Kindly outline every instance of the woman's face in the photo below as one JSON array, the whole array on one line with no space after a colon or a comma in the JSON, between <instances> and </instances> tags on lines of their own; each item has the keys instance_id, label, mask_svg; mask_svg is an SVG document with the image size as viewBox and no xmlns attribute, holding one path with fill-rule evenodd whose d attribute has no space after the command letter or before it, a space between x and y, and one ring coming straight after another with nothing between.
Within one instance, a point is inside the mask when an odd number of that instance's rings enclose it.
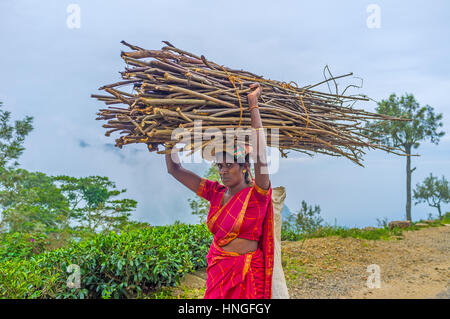
<instances>
[{"instance_id":1,"label":"woman's face","mask_svg":"<svg viewBox=\"0 0 450 319\"><path fill-rule=\"evenodd\" d=\"M216 164L223 184L229 188L235 186L239 184L243 181L245 182L245 175L242 171L247 167L239 165L239 163L234 162L232 158L224 156L222 159L217 159Z\"/></svg>"}]
</instances>

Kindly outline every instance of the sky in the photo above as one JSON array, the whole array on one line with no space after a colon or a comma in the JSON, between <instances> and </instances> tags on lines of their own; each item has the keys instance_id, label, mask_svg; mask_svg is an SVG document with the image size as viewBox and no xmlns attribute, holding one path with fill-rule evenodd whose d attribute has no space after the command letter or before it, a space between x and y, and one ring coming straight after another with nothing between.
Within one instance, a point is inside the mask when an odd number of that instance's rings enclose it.
<instances>
[{"instance_id":1,"label":"sky","mask_svg":"<svg viewBox=\"0 0 450 319\"><path fill-rule=\"evenodd\" d=\"M0 67L0 97L4 110L12 111L12 119L22 119L27 115L34 117L34 129L25 140L25 150L19 161L22 168L52 175L62 174L79 177L95 175L106 176L121 189L128 189L124 196L139 201L132 218L156 225L168 224L178 220L189 223L198 221L191 215L187 199L196 196L167 173L163 156L148 152L144 144L128 145L121 150L114 146L115 134L109 137L104 136L103 122L95 120L97 111L106 106L89 96L97 93L100 86L120 80L119 73L125 67L119 53L127 48L120 44L121 40L149 49L160 49L165 39L178 47L229 67L243 69L278 81L295 81L301 86L323 81L323 66L328 65L335 76L354 72L353 83L360 84L359 78L363 78L363 87L351 93L367 94L374 101L360 102L354 106L371 112L375 110L376 102L395 94L412 93L420 104L432 106L436 113L443 113L443 129L446 133L437 146L425 140L416 151L421 156L413 158L411 167L417 167L412 176L413 187L430 174L450 178L450 103L447 97L450 87L450 43L448 39L450 32L450 1L244 1L108 1L46 0L40 1L0 0ZM287 193L286 204L293 213L299 209L302 200L321 207L321 215L327 223L351 227L377 226L377 219L400 220L405 218L406 190L406 158L372 150L365 155L362 168L347 159L319 155L312 157L291 153L288 159L280 159L279 170L270 176L273 187L284 186ZM412 203L412 220L426 219L429 213L436 214L437 210L426 205ZM185 164L187 168L202 176L209 164ZM70 28L73 15L71 4L79 8L79 28ZM450 211L450 205L443 205L443 211Z\"/></svg>"}]
</instances>

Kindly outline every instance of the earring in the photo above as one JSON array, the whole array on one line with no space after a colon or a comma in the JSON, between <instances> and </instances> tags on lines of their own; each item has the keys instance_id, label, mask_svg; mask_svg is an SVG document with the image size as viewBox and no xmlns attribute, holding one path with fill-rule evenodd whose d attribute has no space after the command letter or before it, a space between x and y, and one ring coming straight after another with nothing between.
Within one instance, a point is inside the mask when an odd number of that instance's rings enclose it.
<instances>
[{"instance_id":1,"label":"earring","mask_svg":"<svg viewBox=\"0 0 450 319\"><path fill-rule=\"evenodd\" d=\"M243 173L246 173L247 170L245 169L244 168Z\"/></svg>"}]
</instances>

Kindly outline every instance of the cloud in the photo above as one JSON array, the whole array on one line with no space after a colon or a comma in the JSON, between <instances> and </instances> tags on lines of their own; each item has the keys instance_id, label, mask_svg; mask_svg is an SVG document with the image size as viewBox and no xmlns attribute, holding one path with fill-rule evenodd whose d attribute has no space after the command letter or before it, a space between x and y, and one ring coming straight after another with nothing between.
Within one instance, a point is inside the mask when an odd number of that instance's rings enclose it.
<instances>
[{"instance_id":1,"label":"cloud","mask_svg":"<svg viewBox=\"0 0 450 319\"><path fill-rule=\"evenodd\" d=\"M82 148L90 147L90 144L89 144L83 140L81 138L79 141L79 146Z\"/></svg>"},{"instance_id":2,"label":"cloud","mask_svg":"<svg viewBox=\"0 0 450 319\"><path fill-rule=\"evenodd\" d=\"M124 163L126 162L125 159L126 157L120 149L113 144L109 143L105 143L104 145L103 143L103 149L108 152L112 152L112 153L120 158Z\"/></svg>"}]
</instances>

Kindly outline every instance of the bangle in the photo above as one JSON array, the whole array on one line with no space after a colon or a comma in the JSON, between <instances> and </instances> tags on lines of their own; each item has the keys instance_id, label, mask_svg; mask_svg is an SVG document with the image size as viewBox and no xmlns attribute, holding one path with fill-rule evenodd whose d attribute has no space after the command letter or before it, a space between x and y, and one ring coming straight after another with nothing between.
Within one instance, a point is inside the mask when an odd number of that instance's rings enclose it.
<instances>
[{"instance_id":1,"label":"bangle","mask_svg":"<svg viewBox=\"0 0 450 319\"><path fill-rule=\"evenodd\" d=\"M258 108L258 105L256 104L254 105L253 105L249 107L249 111L250 111L255 108Z\"/></svg>"}]
</instances>

